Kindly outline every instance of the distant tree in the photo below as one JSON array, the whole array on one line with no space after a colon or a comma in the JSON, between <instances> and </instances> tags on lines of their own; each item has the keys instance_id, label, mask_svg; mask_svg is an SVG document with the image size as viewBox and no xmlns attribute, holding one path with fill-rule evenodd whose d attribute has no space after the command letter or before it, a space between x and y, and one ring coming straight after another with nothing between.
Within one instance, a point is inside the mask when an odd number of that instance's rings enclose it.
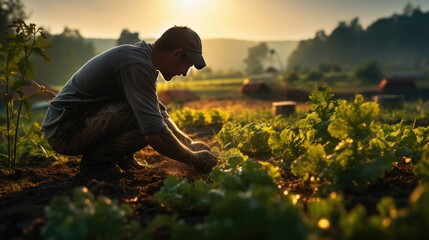
<instances>
[{"instance_id":1,"label":"distant tree","mask_svg":"<svg viewBox=\"0 0 429 240\"><path fill-rule=\"evenodd\" d=\"M313 71L312 71L306 76L305 80L308 81L316 81L321 80L324 76L324 74L322 72L315 70Z\"/></svg>"},{"instance_id":2,"label":"distant tree","mask_svg":"<svg viewBox=\"0 0 429 240\"><path fill-rule=\"evenodd\" d=\"M299 81L300 79L299 74L295 72L292 72L288 73L285 79L286 79L286 81L290 83Z\"/></svg>"},{"instance_id":3,"label":"distant tree","mask_svg":"<svg viewBox=\"0 0 429 240\"><path fill-rule=\"evenodd\" d=\"M408 3L403 9L403 14L406 16L410 16L408 17L418 14L422 14L422 12L419 6L415 7L410 3Z\"/></svg>"},{"instance_id":4,"label":"distant tree","mask_svg":"<svg viewBox=\"0 0 429 240\"><path fill-rule=\"evenodd\" d=\"M248 49L248 54L247 58L244 59L245 64L247 65L245 70L247 74L251 75L252 74L258 74L263 72L264 68L262 62L263 59L267 57L269 50L268 45L265 43L260 43L259 45L252 47Z\"/></svg>"},{"instance_id":5,"label":"distant tree","mask_svg":"<svg viewBox=\"0 0 429 240\"><path fill-rule=\"evenodd\" d=\"M37 59L34 59L34 63L36 71L35 79L54 85L63 85L84 63L95 55L95 48L92 43L88 42L83 38L78 30L65 27L62 33L58 35L54 35L46 34L53 47L47 50L48 54L51 58L52 61L49 65Z\"/></svg>"},{"instance_id":6,"label":"distant tree","mask_svg":"<svg viewBox=\"0 0 429 240\"><path fill-rule=\"evenodd\" d=\"M208 79L213 73L213 69L207 66L208 67L206 67L198 71L192 71L190 75L190 76L194 77L191 79L197 80L204 79Z\"/></svg>"},{"instance_id":7,"label":"distant tree","mask_svg":"<svg viewBox=\"0 0 429 240\"><path fill-rule=\"evenodd\" d=\"M19 19L26 20L27 18L27 14L25 13L25 9L23 3L22 5L21 0L1 0L0 3L0 44L5 44L6 40L4 32L11 31L11 28L7 28L13 20Z\"/></svg>"},{"instance_id":8,"label":"distant tree","mask_svg":"<svg viewBox=\"0 0 429 240\"><path fill-rule=\"evenodd\" d=\"M121 33L119 38L117 41L117 45L128 44L136 43L141 41L139 38L139 33L135 32L135 33L130 32L128 29L123 29Z\"/></svg>"},{"instance_id":9,"label":"distant tree","mask_svg":"<svg viewBox=\"0 0 429 240\"><path fill-rule=\"evenodd\" d=\"M331 71L332 67L330 64L326 64L320 63L322 64L319 64L318 68L319 72L326 73Z\"/></svg>"},{"instance_id":10,"label":"distant tree","mask_svg":"<svg viewBox=\"0 0 429 240\"><path fill-rule=\"evenodd\" d=\"M357 68L354 73L354 76L364 82L371 83L373 83L379 81L383 74L381 67L376 61L372 61L365 63Z\"/></svg>"},{"instance_id":11,"label":"distant tree","mask_svg":"<svg viewBox=\"0 0 429 240\"><path fill-rule=\"evenodd\" d=\"M327 37L328 37L325 32L324 30L321 30L316 32L316 36L315 39L318 39L320 41L326 41Z\"/></svg>"},{"instance_id":12,"label":"distant tree","mask_svg":"<svg viewBox=\"0 0 429 240\"><path fill-rule=\"evenodd\" d=\"M410 4L406 5L401 14L394 14L390 17L378 19L364 30L359 22L359 18L354 18L349 22L341 21L331 34L327 35L322 31L318 31L313 39L304 40L299 42L297 49L291 54L288 60L288 70L292 70L296 66L301 66L302 69L308 68L315 69L322 63L330 63L334 66L338 66L343 69L355 68L363 63L368 59L373 59L385 66L389 66L397 68L414 69L420 67L424 59L429 59L429 17L429 11L424 12L418 7L417 8Z\"/></svg>"}]
</instances>

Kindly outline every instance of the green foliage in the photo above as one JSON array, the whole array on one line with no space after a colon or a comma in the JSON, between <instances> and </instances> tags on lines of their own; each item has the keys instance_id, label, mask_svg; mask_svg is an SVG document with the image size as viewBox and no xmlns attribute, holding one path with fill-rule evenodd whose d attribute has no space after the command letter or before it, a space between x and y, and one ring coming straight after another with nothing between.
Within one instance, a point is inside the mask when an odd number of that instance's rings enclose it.
<instances>
[{"instance_id":1,"label":"green foliage","mask_svg":"<svg viewBox=\"0 0 429 240\"><path fill-rule=\"evenodd\" d=\"M305 134L302 132L295 132L290 129L286 128L280 132L272 132L269 138L268 144L273 154L278 156L282 156L283 163L285 168L289 168L292 161L296 159L305 152L308 144Z\"/></svg>"},{"instance_id":2,"label":"green foliage","mask_svg":"<svg viewBox=\"0 0 429 240\"><path fill-rule=\"evenodd\" d=\"M171 117L174 122L180 127L190 126L199 127L204 126L206 122L205 123L205 118L203 112L201 111L189 108L183 108L183 109L175 111L175 112L171 114Z\"/></svg>"},{"instance_id":3,"label":"green foliage","mask_svg":"<svg viewBox=\"0 0 429 240\"><path fill-rule=\"evenodd\" d=\"M197 229L203 233L204 239L307 239L307 229L302 219L298 208L294 207L291 200L287 198L279 201L277 192L271 188L267 187L251 187L248 191L242 192L231 192L214 204L209 214L202 225L197 225Z\"/></svg>"},{"instance_id":4,"label":"green foliage","mask_svg":"<svg viewBox=\"0 0 429 240\"><path fill-rule=\"evenodd\" d=\"M269 52L268 45L265 43L260 43L259 45L252 47L248 49L248 55L244 61L246 64L246 73L250 75L254 74L258 74L262 73L264 69L263 68L262 60L267 57L267 56Z\"/></svg>"},{"instance_id":5,"label":"green foliage","mask_svg":"<svg viewBox=\"0 0 429 240\"><path fill-rule=\"evenodd\" d=\"M378 180L396 162L404 162L415 165L414 172L425 183L429 177L428 149L429 131L428 127L414 127L401 122L397 124L385 124L380 119L380 110L377 104L365 101L358 94L353 101L334 100L328 88L317 87L309 97L313 108L296 122L282 118L262 118L258 124L254 115L231 117L230 122L226 122L222 111L197 111L189 109L175 113L174 118L190 125L196 124L224 124L217 137L222 149L214 148L219 160L206 181L198 180L192 182L174 177L167 177L162 188L154 195L154 200L174 213L169 216L156 216L142 230L137 223L128 221L131 213L127 205L120 206L101 197L97 200L83 190L78 190L73 201L63 198L54 201L47 209L47 223L43 230L44 237L53 239L88 238L117 236L121 239L133 238L144 239L235 239L239 238L264 239L419 239L429 234L426 226L429 222L429 192L426 184L417 187L410 197L409 206L402 208L396 207L393 198L383 198L377 205L377 213L369 215L364 206L358 204L351 209L346 208L342 190L362 191L371 181ZM279 166L288 170L304 184L315 189L315 196L301 201L299 195L289 196L288 189L282 189L284 179L280 172ZM247 156L271 153L275 156L268 161L257 161ZM197 223L185 221L180 217L194 214L205 217ZM104 229L96 226L109 226L108 234Z\"/></svg>"},{"instance_id":6,"label":"green foliage","mask_svg":"<svg viewBox=\"0 0 429 240\"><path fill-rule=\"evenodd\" d=\"M143 230L140 239L146 239L150 240L155 239L163 239L180 240L184 239L193 240L198 240L203 239L202 232L197 230L183 222L183 221L178 219L177 215L169 216L161 215L157 215ZM167 228L170 231L166 231Z\"/></svg>"},{"instance_id":7,"label":"green foliage","mask_svg":"<svg viewBox=\"0 0 429 240\"><path fill-rule=\"evenodd\" d=\"M412 126L408 126L402 123L391 125L386 125L382 128L384 129L383 133L385 136L381 137L381 131L379 134L379 138L382 139L384 138L384 142L394 151L398 162L403 160L408 163L410 161L417 163L421 158L423 150L429 141L428 132L429 134L429 129L426 127L421 127L413 128Z\"/></svg>"},{"instance_id":8,"label":"green foliage","mask_svg":"<svg viewBox=\"0 0 429 240\"><path fill-rule=\"evenodd\" d=\"M198 180L193 183L189 183L186 179L180 180L176 177L168 176L164 181L164 185L158 192L154 194L154 199L161 204L165 205L177 210L182 211L200 211L208 209L210 205L211 201L211 196L212 192L210 192L211 188L210 184L207 183L201 180Z\"/></svg>"},{"instance_id":9,"label":"green foliage","mask_svg":"<svg viewBox=\"0 0 429 240\"><path fill-rule=\"evenodd\" d=\"M364 82L369 83L375 83L379 81L383 74L381 66L376 62L375 61L371 61L371 62L364 63L364 64L358 67L357 68L354 73L354 76L358 79Z\"/></svg>"},{"instance_id":10,"label":"green foliage","mask_svg":"<svg viewBox=\"0 0 429 240\"><path fill-rule=\"evenodd\" d=\"M275 187L280 175L277 168L271 164L267 162L260 163L243 155L239 152L233 153L237 150L231 149L232 153L226 163L224 167L217 167L213 169L210 175L210 178L214 187L224 191L246 191L250 187L255 185L260 186L266 186Z\"/></svg>"},{"instance_id":11,"label":"green foliage","mask_svg":"<svg viewBox=\"0 0 429 240\"><path fill-rule=\"evenodd\" d=\"M315 201L308 204L308 223L311 230L314 233L318 236L322 236L329 239L386 239L386 236L381 224L381 218L378 216L368 216L365 209L362 205L358 205L349 211L346 210L343 204L343 197L332 192L331 195L327 198Z\"/></svg>"},{"instance_id":12,"label":"green foliage","mask_svg":"<svg viewBox=\"0 0 429 240\"><path fill-rule=\"evenodd\" d=\"M173 239L186 233L192 239L218 239L222 238L231 239L245 237L271 239L287 238L294 239L305 239L307 233L298 208L295 208L289 198L281 199L281 193L275 183L280 177L279 169L268 163L259 163L242 154L238 149L232 149L220 155L220 165L214 169L210 175L210 184L199 181L190 184L185 180L169 177L165 180L164 185L159 192L155 194L155 200L178 211L193 211L210 210L204 222L193 227L185 225L179 222L167 222L172 231L171 235Z\"/></svg>"},{"instance_id":13,"label":"green foliage","mask_svg":"<svg viewBox=\"0 0 429 240\"><path fill-rule=\"evenodd\" d=\"M46 51L52 59L52 63L48 64L36 58L30 58L34 62L35 74L35 79L42 79L46 84L60 86L64 85L67 81L82 65L96 54L94 45L81 36L79 30L69 28L65 27L62 33L56 35L46 34L47 39L52 43L52 47Z\"/></svg>"},{"instance_id":14,"label":"green foliage","mask_svg":"<svg viewBox=\"0 0 429 240\"><path fill-rule=\"evenodd\" d=\"M332 191L328 198L318 199L309 203L307 207L307 224L311 232L315 233L319 236L325 236L330 234L340 227L339 226L341 217L345 212L345 209L343 205L343 197Z\"/></svg>"},{"instance_id":15,"label":"green foliage","mask_svg":"<svg viewBox=\"0 0 429 240\"><path fill-rule=\"evenodd\" d=\"M36 122L26 124L21 124L20 130L22 131L22 135L18 137L17 142L17 148L16 153L20 158L19 164L26 164L26 157L29 157L30 160L35 159L48 159L50 160L57 159L57 155L51 148L47 141L45 139L41 130L40 124ZM9 157L7 155L2 153L7 153L7 144L0 144L0 159L6 159ZM0 166L8 166L4 162L0 161Z\"/></svg>"},{"instance_id":16,"label":"green foliage","mask_svg":"<svg viewBox=\"0 0 429 240\"><path fill-rule=\"evenodd\" d=\"M224 125L216 137L221 146L227 148L237 148L245 154L254 155L270 153L270 149L268 143L270 135L273 130L268 126L264 124L254 123L250 123L242 127L237 124L230 123Z\"/></svg>"},{"instance_id":17,"label":"green foliage","mask_svg":"<svg viewBox=\"0 0 429 240\"><path fill-rule=\"evenodd\" d=\"M117 39L116 45L129 44L131 44L136 43L141 41L139 37L139 33L137 32L133 33L131 32L127 29L123 29L118 40Z\"/></svg>"},{"instance_id":18,"label":"green foliage","mask_svg":"<svg viewBox=\"0 0 429 240\"><path fill-rule=\"evenodd\" d=\"M1 32L0 37L0 45L2 45L6 44L6 40L7 36L6 36L5 32L12 34L12 29L8 29L9 24L13 21L19 19L23 19L24 21L27 17L24 6L21 0L2 0L0 4L0 28Z\"/></svg>"},{"instance_id":19,"label":"green foliage","mask_svg":"<svg viewBox=\"0 0 429 240\"><path fill-rule=\"evenodd\" d=\"M377 104L373 102L364 102L363 95L356 95L355 100L351 103L346 102L342 102L336 109L335 113L331 117L331 121L328 127L328 131L330 135L341 140L349 138L355 141L360 141L368 139L368 137L378 132L380 128L380 124L375 120L378 116L379 112L379 108Z\"/></svg>"},{"instance_id":20,"label":"green foliage","mask_svg":"<svg viewBox=\"0 0 429 240\"><path fill-rule=\"evenodd\" d=\"M209 124L223 124L231 119L231 114L228 112L216 108L212 108L205 112L204 114L206 121Z\"/></svg>"},{"instance_id":21,"label":"green foliage","mask_svg":"<svg viewBox=\"0 0 429 240\"><path fill-rule=\"evenodd\" d=\"M137 233L141 230L139 224L134 221L129 222L127 218L131 215L131 208L125 204L119 205L106 197L98 197L96 200L93 195L89 192L87 188L84 187L80 188L76 188L73 193L73 200L63 197L56 197L46 208L47 223L42 229L42 235L47 239L137 239Z\"/></svg>"},{"instance_id":22,"label":"green foliage","mask_svg":"<svg viewBox=\"0 0 429 240\"><path fill-rule=\"evenodd\" d=\"M184 108L174 111L171 115L172 120L180 127L201 127L205 126L218 124L222 124L226 122L230 119L230 115L228 112L220 110L215 108L208 110L197 110L190 108Z\"/></svg>"},{"instance_id":23,"label":"green foliage","mask_svg":"<svg viewBox=\"0 0 429 240\"><path fill-rule=\"evenodd\" d=\"M373 102L365 102L361 95L356 95L355 99L350 102L343 100L333 100L329 88L318 87L310 94L311 109L295 124L296 128L286 128L281 131L272 131L268 142L273 154L282 157L279 163L285 169L291 168L293 174L317 191L326 192L349 189L359 191L365 189L368 183L383 176L385 171L390 169L393 162L411 162L417 163L420 159L424 147L429 141L427 128L423 127L414 128L401 123L392 125L384 124L380 122L379 114L380 110L377 104ZM233 142L240 138L234 137L236 129L229 129L228 141Z\"/></svg>"},{"instance_id":24,"label":"green foliage","mask_svg":"<svg viewBox=\"0 0 429 240\"><path fill-rule=\"evenodd\" d=\"M2 58L0 62L0 82L2 89L2 93L6 108L6 126L0 129L2 134L7 140L7 152L6 156L8 164L11 167L15 165L17 161L19 145L24 141L29 140L34 143L36 143L34 136L21 137L21 133L22 127L21 120L25 119L28 120L31 118L31 104L29 99L39 94L46 93L46 89L33 80L34 76L34 68L32 63L29 58L34 54L41 56L44 60L49 61L49 58L46 53L45 49L50 47L51 45L42 32L42 28L36 28L36 24L28 24L21 20L17 20L11 23L11 28L15 29L14 34L7 35L7 45L1 46L0 53ZM31 86L35 87L39 90L35 94L28 96L24 94L24 89ZM35 146L42 146L37 144Z\"/></svg>"},{"instance_id":25,"label":"green foliage","mask_svg":"<svg viewBox=\"0 0 429 240\"><path fill-rule=\"evenodd\" d=\"M319 81L323 79L324 75L322 72L318 71L312 71L308 74L307 75L304 80L307 81Z\"/></svg>"},{"instance_id":26,"label":"green foliage","mask_svg":"<svg viewBox=\"0 0 429 240\"><path fill-rule=\"evenodd\" d=\"M393 198L389 197L385 197L378 202L377 207L378 213L370 216L362 205L358 205L349 211L346 210L343 204L344 198L340 195L333 193L327 198L317 200L308 204L307 223L311 232L318 236L330 239L425 239L428 233L427 225L429 221L429 208L427 204L429 197L428 185L421 185L416 188L410 196L410 206L400 209L396 207Z\"/></svg>"},{"instance_id":27,"label":"green foliage","mask_svg":"<svg viewBox=\"0 0 429 240\"><path fill-rule=\"evenodd\" d=\"M383 64L383 67L387 66L401 68L419 68L421 64L425 62L428 56L429 48L426 43L429 42L429 27L427 23L429 20L429 11L424 12L418 7L415 8L411 7L412 10L401 14L396 13L389 17L385 17L377 20L372 23L365 29L362 28L358 18L353 19L349 22L341 21L335 29L328 35L323 32L318 32L314 38L300 42L296 50L291 55L288 60L288 65L291 70L296 67L316 69L322 63L328 63L346 68L353 68L358 66L369 60L376 61ZM371 74L364 74L374 80L375 75Z\"/></svg>"},{"instance_id":28,"label":"green foliage","mask_svg":"<svg viewBox=\"0 0 429 240\"><path fill-rule=\"evenodd\" d=\"M296 124L301 131L306 134L310 141L317 143L323 143L325 144L336 140L329 135L328 130L328 126L330 122L331 115L335 112L336 107L342 102L340 101L333 100L333 95L329 87L318 86L310 93L309 97L310 103L312 107Z\"/></svg>"},{"instance_id":29,"label":"green foliage","mask_svg":"<svg viewBox=\"0 0 429 240\"><path fill-rule=\"evenodd\" d=\"M275 164L287 170L291 169L293 174L303 181L322 193L348 189L358 191L364 190L369 183L382 177L385 171L392 167L393 162L410 161L416 163L420 160L423 149L429 141L428 128L422 127L414 128L401 123L390 125L380 122L380 108L375 102L366 102L361 95L357 95L353 101L339 100L334 100L329 88L323 87L317 87L310 95L311 109L295 123L284 124L286 120L278 119L274 121L261 120L264 123L229 122L224 125L216 137L220 145L224 148L237 148L242 152L252 156L271 152L275 156L281 157ZM276 129L270 124L277 124ZM283 121L283 125L275 121ZM286 126L284 129L278 126Z\"/></svg>"},{"instance_id":30,"label":"green foliage","mask_svg":"<svg viewBox=\"0 0 429 240\"><path fill-rule=\"evenodd\" d=\"M292 83L296 82L300 80L300 77L298 73L294 72L291 72L287 74L285 78L285 79L288 83Z\"/></svg>"},{"instance_id":31,"label":"green foliage","mask_svg":"<svg viewBox=\"0 0 429 240\"><path fill-rule=\"evenodd\" d=\"M155 200L162 204L179 211L204 211L210 208L216 202L230 192L245 191L254 186L264 186L276 188L275 182L279 180L280 174L277 168L268 162L260 163L251 159L244 155L237 149L232 149L220 156L220 164L211 171L210 178L210 184L200 180L190 183L186 179L180 180L176 177L167 177L164 182L164 186L154 196Z\"/></svg>"},{"instance_id":32,"label":"green foliage","mask_svg":"<svg viewBox=\"0 0 429 240\"><path fill-rule=\"evenodd\" d=\"M376 119L378 115L379 111L377 104L370 102L364 102L363 97L358 94L353 102L341 101L332 113L327 130L329 135L339 140L338 144L327 144L324 146L319 144L310 146L306 153L297 158L292 164L292 172L303 180L317 185L322 182L322 190L338 190L349 189L360 190L365 188L368 181L377 179L382 176L386 170L390 169L393 162L395 160L393 151L377 135L381 129L381 125ZM327 142L322 137L320 142Z\"/></svg>"},{"instance_id":33,"label":"green foliage","mask_svg":"<svg viewBox=\"0 0 429 240\"><path fill-rule=\"evenodd\" d=\"M429 149L425 148L424 152L423 150L422 158L415 166L413 170L415 175L427 183L429 182Z\"/></svg>"},{"instance_id":34,"label":"green foliage","mask_svg":"<svg viewBox=\"0 0 429 240\"><path fill-rule=\"evenodd\" d=\"M410 196L410 207L402 209L397 209L396 212L394 207L390 205L390 209L388 219L391 219L391 223L387 231L391 239L402 239L406 238L413 239L422 239L429 234L429 230L427 227L429 223L429 208L428 204L429 198L429 186L426 184L417 187Z\"/></svg>"}]
</instances>

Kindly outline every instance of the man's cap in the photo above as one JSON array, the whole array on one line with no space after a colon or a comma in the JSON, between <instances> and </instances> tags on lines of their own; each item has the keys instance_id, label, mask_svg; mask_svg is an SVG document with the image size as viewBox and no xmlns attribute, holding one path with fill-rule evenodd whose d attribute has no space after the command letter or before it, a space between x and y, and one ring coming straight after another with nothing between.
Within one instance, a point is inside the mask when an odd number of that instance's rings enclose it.
<instances>
[{"instance_id":1,"label":"man's cap","mask_svg":"<svg viewBox=\"0 0 429 240\"><path fill-rule=\"evenodd\" d=\"M181 33L177 35L179 43L179 44L188 58L198 70L199 70L205 67L206 65L205 61L202 54L202 43L200 38L196 32L189 28L184 28L183 31L178 31Z\"/></svg>"}]
</instances>

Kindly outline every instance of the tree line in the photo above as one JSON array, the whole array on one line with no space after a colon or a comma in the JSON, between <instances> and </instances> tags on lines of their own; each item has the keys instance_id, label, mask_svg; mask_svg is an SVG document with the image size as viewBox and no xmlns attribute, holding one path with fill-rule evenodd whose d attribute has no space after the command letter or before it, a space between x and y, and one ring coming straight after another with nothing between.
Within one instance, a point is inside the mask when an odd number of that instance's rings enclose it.
<instances>
[{"instance_id":1,"label":"tree line","mask_svg":"<svg viewBox=\"0 0 429 240\"><path fill-rule=\"evenodd\" d=\"M340 22L329 36L323 31L318 31L313 39L301 41L296 49L288 59L288 70L318 69L323 68L354 69L367 62L375 66L378 65L384 68L429 68L429 23L429 12L424 12L420 8L407 4L401 14L395 14L390 17L379 19L365 29L360 25L358 17L349 22ZM78 30L65 27L62 33L56 35L44 32L53 46L47 51L52 60L49 64L42 59L35 57L32 61L35 67L35 79L51 85L63 85L79 67L96 54L95 46L90 42L81 36ZM246 64L245 73L249 75L264 72L264 64L267 60L274 61L276 65L281 65L281 61L275 62L278 57L274 49L269 49L265 42L248 49L248 56L243 60ZM17 17L26 20L27 16L24 6L20 0L5 0L0 3L0 29L7 29L8 23ZM124 29L117 40L116 45L136 42L140 41L139 34ZM206 71L192 74L195 79L215 75L210 68ZM4 43L6 34L0 34L0 44ZM242 74L234 72L231 76L238 76Z\"/></svg>"},{"instance_id":2,"label":"tree line","mask_svg":"<svg viewBox=\"0 0 429 240\"><path fill-rule=\"evenodd\" d=\"M34 58L33 60L36 70L35 77L50 85L62 85L86 62L97 54L93 43L86 40L77 29L71 29L66 26L61 34L53 35L48 33L46 35L48 39L52 44L51 48L47 50L48 54L51 58L51 63L46 63L39 58ZM140 41L137 33L133 33L126 29L124 29L117 40L117 45L136 42Z\"/></svg>"},{"instance_id":3,"label":"tree line","mask_svg":"<svg viewBox=\"0 0 429 240\"><path fill-rule=\"evenodd\" d=\"M402 13L379 19L364 29L359 22L359 18L355 18L349 22L341 21L329 36L323 30L316 33L313 39L300 41L298 47L291 55L288 60L288 70L303 68L316 69L322 64L326 64L334 66L340 66L343 68L353 68L366 62L373 61L377 62L386 68L409 69L425 68L429 67L429 12L424 12L420 8L407 4L404 8Z\"/></svg>"}]
</instances>

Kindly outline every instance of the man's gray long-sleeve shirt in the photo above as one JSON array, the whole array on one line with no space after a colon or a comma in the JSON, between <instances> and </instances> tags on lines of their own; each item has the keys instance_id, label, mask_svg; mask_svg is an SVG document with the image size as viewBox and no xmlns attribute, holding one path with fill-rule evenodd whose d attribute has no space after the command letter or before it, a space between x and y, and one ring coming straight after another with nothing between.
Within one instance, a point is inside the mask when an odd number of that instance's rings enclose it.
<instances>
[{"instance_id":1,"label":"man's gray long-sleeve shirt","mask_svg":"<svg viewBox=\"0 0 429 240\"><path fill-rule=\"evenodd\" d=\"M156 91L156 84L158 73L152 61L152 46L144 42L131 45L132 44L118 46L108 50L94 57L79 69L71 78L50 104L42 125L47 138L51 137L54 133L59 123L66 119L73 117L80 112L87 106L122 100L127 101L131 107L136 117L141 130L143 134L159 132L167 127L163 120L163 115L167 115L165 111L165 106L160 103Z\"/></svg>"}]
</instances>

